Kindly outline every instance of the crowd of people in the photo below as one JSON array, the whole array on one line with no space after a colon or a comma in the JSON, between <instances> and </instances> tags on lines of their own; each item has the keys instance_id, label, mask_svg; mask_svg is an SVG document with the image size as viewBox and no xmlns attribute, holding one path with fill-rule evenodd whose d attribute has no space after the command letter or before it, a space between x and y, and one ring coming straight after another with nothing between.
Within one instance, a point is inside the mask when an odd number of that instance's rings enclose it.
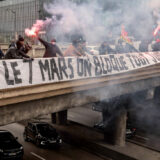
<instances>
[{"instance_id":1,"label":"crowd of people","mask_svg":"<svg viewBox=\"0 0 160 160\"><path fill-rule=\"evenodd\" d=\"M78 56L94 55L94 53L88 49L86 45L86 41L82 36L78 36L78 37L72 39L72 44L68 46L68 47L63 53L56 43L56 39L54 38L50 41L52 42L48 42L39 37L37 38L42 44L45 48L45 52L43 56L44 58L49 57L57 57L57 55L61 57ZM152 41L146 40L141 41L140 46L139 44L139 49L137 49L130 43L125 42L124 40L120 38L115 46L114 50L111 46L111 44L109 41L105 41L100 45L99 50L99 55L114 54L122 53L141 52L147 52L149 51L148 47L151 42ZM32 48L24 39L21 35L19 35L18 40L11 42L7 51L6 54L4 54L0 46L0 59L25 59L32 60L34 59L27 55L27 54ZM160 42L155 42L155 43L151 45L152 51L160 51Z\"/></svg>"},{"instance_id":2,"label":"crowd of people","mask_svg":"<svg viewBox=\"0 0 160 160\"><path fill-rule=\"evenodd\" d=\"M11 42L7 51L5 55L2 51L2 49L0 49L0 59L28 59L32 60L34 58L32 58L26 54L33 48L26 42L25 44L25 41L23 37L21 36L19 36L17 41L15 41Z\"/></svg>"}]
</instances>

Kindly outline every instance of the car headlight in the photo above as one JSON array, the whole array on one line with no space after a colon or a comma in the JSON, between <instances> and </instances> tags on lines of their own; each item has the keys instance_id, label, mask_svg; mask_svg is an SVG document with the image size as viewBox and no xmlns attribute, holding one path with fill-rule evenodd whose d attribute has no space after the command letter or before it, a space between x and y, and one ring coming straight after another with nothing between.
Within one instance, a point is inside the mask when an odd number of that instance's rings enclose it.
<instances>
[{"instance_id":1,"label":"car headlight","mask_svg":"<svg viewBox=\"0 0 160 160\"><path fill-rule=\"evenodd\" d=\"M22 147L21 145L20 150L23 150L23 146Z\"/></svg>"},{"instance_id":2,"label":"car headlight","mask_svg":"<svg viewBox=\"0 0 160 160\"><path fill-rule=\"evenodd\" d=\"M62 143L62 139L59 139L59 143Z\"/></svg>"},{"instance_id":3,"label":"car headlight","mask_svg":"<svg viewBox=\"0 0 160 160\"><path fill-rule=\"evenodd\" d=\"M3 151L4 150L0 149L0 153L3 153Z\"/></svg>"}]
</instances>

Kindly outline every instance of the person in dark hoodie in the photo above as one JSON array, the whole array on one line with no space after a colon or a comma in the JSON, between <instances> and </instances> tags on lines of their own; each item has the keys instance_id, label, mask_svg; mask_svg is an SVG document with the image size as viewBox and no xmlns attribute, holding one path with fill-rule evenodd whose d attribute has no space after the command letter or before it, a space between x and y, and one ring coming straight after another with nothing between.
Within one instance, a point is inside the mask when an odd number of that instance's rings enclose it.
<instances>
[{"instance_id":1,"label":"person in dark hoodie","mask_svg":"<svg viewBox=\"0 0 160 160\"><path fill-rule=\"evenodd\" d=\"M115 50L110 47L107 41L104 41L99 48L99 55L113 54L117 53L116 52Z\"/></svg>"},{"instance_id":2,"label":"person in dark hoodie","mask_svg":"<svg viewBox=\"0 0 160 160\"><path fill-rule=\"evenodd\" d=\"M115 47L117 54L124 53L125 53L125 49L123 45L123 41L124 40L120 39L119 38L118 43Z\"/></svg>"},{"instance_id":3,"label":"person in dark hoodie","mask_svg":"<svg viewBox=\"0 0 160 160\"><path fill-rule=\"evenodd\" d=\"M32 48L31 47L29 48L27 47L24 41L24 39L20 34L17 42L16 41L16 46L19 52L19 55L26 58L31 58L27 55L28 51ZM27 44L28 44L28 43L27 42Z\"/></svg>"},{"instance_id":4,"label":"person in dark hoodie","mask_svg":"<svg viewBox=\"0 0 160 160\"><path fill-rule=\"evenodd\" d=\"M139 46L139 51L142 52L148 52L149 51L149 47L150 41L145 39L143 40L141 40L141 42Z\"/></svg>"},{"instance_id":5,"label":"person in dark hoodie","mask_svg":"<svg viewBox=\"0 0 160 160\"><path fill-rule=\"evenodd\" d=\"M157 41L151 45L152 51L156 51L154 52L159 51L160 51L160 42L158 41Z\"/></svg>"},{"instance_id":6,"label":"person in dark hoodie","mask_svg":"<svg viewBox=\"0 0 160 160\"><path fill-rule=\"evenodd\" d=\"M56 44L56 39L52 39L51 42L48 42L44 40L39 37L38 36L38 40L44 45L46 50L45 51L44 55L43 56L44 58L51 57L57 57L56 53L57 54L59 54L62 58L63 56L63 55L61 51L57 45Z\"/></svg>"},{"instance_id":7,"label":"person in dark hoodie","mask_svg":"<svg viewBox=\"0 0 160 160\"><path fill-rule=\"evenodd\" d=\"M33 58L30 58L24 51L24 38L21 36L19 36L17 41L15 43L11 43L8 50L7 51L5 55L5 59L24 59L33 60Z\"/></svg>"}]
</instances>

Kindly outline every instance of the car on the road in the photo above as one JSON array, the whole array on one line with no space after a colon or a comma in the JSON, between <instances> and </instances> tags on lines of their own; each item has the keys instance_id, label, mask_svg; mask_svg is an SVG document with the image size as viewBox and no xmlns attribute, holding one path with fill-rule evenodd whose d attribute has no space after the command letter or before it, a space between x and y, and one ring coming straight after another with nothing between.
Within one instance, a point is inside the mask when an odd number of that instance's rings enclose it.
<instances>
[{"instance_id":1,"label":"car on the road","mask_svg":"<svg viewBox=\"0 0 160 160\"><path fill-rule=\"evenodd\" d=\"M136 128L132 127L132 125L128 123L127 122L126 131L126 138L131 138L135 136L136 132ZM95 128L99 130L104 131L104 123L102 122L95 124L94 127Z\"/></svg>"},{"instance_id":2,"label":"car on the road","mask_svg":"<svg viewBox=\"0 0 160 160\"><path fill-rule=\"evenodd\" d=\"M57 132L55 128L52 127L49 123L45 122L28 122L27 126L26 126L23 134L25 142L26 141L30 141L34 142L37 146L60 146L62 142L62 140L60 136Z\"/></svg>"},{"instance_id":3,"label":"car on the road","mask_svg":"<svg viewBox=\"0 0 160 160\"><path fill-rule=\"evenodd\" d=\"M18 138L13 136L9 131L5 130L0 130L0 160L22 160L23 158L23 156L24 152L23 147L17 140Z\"/></svg>"}]
</instances>

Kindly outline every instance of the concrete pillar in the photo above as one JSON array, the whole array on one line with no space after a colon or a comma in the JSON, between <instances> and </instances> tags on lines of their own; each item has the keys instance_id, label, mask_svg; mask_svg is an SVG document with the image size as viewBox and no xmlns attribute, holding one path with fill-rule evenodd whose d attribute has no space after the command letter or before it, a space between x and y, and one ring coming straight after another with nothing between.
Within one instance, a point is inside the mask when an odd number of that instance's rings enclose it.
<instances>
[{"instance_id":1,"label":"concrete pillar","mask_svg":"<svg viewBox=\"0 0 160 160\"><path fill-rule=\"evenodd\" d=\"M156 87L154 93L154 99L156 103L160 103L160 87Z\"/></svg>"},{"instance_id":2,"label":"concrete pillar","mask_svg":"<svg viewBox=\"0 0 160 160\"><path fill-rule=\"evenodd\" d=\"M114 102L106 104L106 108L107 109L103 110L103 114L104 130L104 140L108 143L112 144L113 145L123 146L125 145L126 129L127 112L124 106L123 105L125 104L121 104L116 102Z\"/></svg>"},{"instance_id":3,"label":"concrete pillar","mask_svg":"<svg viewBox=\"0 0 160 160\"><path fill-rule=\"evenodd\" d=\"M116 120L115 128L114 143L115 145L124 146L125 146L126 131L126 127L127 111L125 110L120 111L120 114L117 115Z\"/></svg>"},{"instance_id":4,"label":"concrete pillar","mask_svg":"<svg viewBox=\"0 0 160 160\"><path fill-rule=\"evenodd\" d=\"M54 125L56 122L56 113L51 113L51 121Z\"/></svg>"},{"instance_id":5,"label":"concrete pillar","mask_svg":"<svg viewBox=\"0 0 160 160\"><path fill-rule=\"evenodd\" d=\"M63 110L65 111L58 112L56 116L56 123L60 125L66 125L67 123L67 110Z\"/></svg>"},{"instance_id":6,"label":"concrete pillar","mask_svg":"<svg viewBox=\"0 0 160 160\"><path fill-rule=\"evenodd\" d=\"M67 124L67 110L63 110L65 111L61 111L56 113L52 113L51 115L51 119L52 123L60 125L64 125Z\"/></svg>"}]
</instances>

